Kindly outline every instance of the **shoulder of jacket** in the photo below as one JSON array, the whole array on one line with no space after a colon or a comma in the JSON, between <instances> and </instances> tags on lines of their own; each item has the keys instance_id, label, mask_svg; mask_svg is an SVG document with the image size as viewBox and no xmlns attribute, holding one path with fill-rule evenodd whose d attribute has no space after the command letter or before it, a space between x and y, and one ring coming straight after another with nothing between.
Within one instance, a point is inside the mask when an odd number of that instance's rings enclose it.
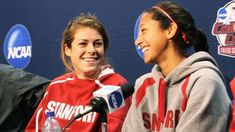
<instances>
[{"instance_id":1,"label":"shoulder of jacket","mask_svg":"<svg viewBox=\"0 0 235 132\"><path fill-rule=\"evenodd\" d=\"M141 84L147 79L150 78L154 79L151 72L149 73L147 73L143 75L136 79L136 83Z\"/></svg>"},{"instance_id":2,"label":"shoulder of jacket","mask_svg":"<svg viewBox=\"0 0 235 132\"><path fill-rule=\"evenodd\" d=\"M49 86L56 84L59 84L64 83L68 81L74 80L74 74L72 73L67 73L65 74L60 76L52 80Z\"/></svg>"}]
</instances>

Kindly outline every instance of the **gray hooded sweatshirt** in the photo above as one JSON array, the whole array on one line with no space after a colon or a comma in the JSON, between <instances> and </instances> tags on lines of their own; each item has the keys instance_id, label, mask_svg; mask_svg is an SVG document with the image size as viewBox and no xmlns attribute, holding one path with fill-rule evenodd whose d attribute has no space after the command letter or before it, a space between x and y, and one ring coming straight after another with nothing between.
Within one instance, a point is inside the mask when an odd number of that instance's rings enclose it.
<instances>
[{"instance_id":1,"label":"gray hooded sweatshirt","mask_svg":"<svg viewBox=\"0 0 235 132\"><path fill-rule=\"evenodd\" d=\"M207 52L197 52L186 59L172 71L169 75L164 78L159 67L156 65L153 67L152 72L144 75L137 79L135 85L135 92L132 99L132 104L125 119L122 130L124 132L143 132L150 131L173 132L224 132L228 130L229 123L231 115L231 103L229 98L223 81L223 77L217 66L215 61Z\"/></svg>"}]
</instances>

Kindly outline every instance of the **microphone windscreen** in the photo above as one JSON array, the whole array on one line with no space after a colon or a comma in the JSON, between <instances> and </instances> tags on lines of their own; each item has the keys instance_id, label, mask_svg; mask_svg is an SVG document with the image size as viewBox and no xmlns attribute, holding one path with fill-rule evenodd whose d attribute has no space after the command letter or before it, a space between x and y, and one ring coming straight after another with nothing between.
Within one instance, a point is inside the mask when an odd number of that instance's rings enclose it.
<instances>
[{"instance_id":1,"label":"microphone windscreen","mask_svg":"<svg viewBox=\"0 0 235 132\"><path fill-rule=\"evenodd\" d=\"M134 93L134 86L132 84L128 83L121 85L121 90L123 94L124 99L125 99Z\"/></svg>"}]
</instances>

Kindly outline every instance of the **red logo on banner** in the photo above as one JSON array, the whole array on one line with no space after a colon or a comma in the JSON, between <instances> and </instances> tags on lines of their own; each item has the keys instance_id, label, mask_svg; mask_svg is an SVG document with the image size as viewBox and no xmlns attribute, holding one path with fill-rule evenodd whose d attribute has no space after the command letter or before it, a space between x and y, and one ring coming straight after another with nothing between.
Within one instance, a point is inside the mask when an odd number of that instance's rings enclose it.
<instances>
[{"instance_id":1,"label":"red logo on banner","mask_svg":"<svg viewBox=\"0 0 235 132\"><path fill-rule=\"evenodd\" d=\"M213 26L212 30L212 34L216 37L220 45L218 47L218 54L231 57L235 57L235 1L228 2L225 6L220 8L217 13L217 17L216 21Z\"/></svg>"}]
</instances>

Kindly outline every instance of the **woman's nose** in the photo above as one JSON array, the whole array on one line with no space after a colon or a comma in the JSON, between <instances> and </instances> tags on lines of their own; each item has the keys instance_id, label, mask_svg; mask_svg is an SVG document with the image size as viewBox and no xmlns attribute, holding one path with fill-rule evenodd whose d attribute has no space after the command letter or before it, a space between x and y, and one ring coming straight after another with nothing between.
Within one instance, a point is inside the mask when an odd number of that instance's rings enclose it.
<instances>
[{"instance_id":1,"label":"woman's nose","mask_svg":"<svg viewBox=\"0 0 235 132\"><path fill-rule=\"evenodd\" d=\"M95 52L95 48L93 44L88 44L87 49L87 51L91 53Z\"/></svg>"},{"instance_id":2,"label":"woman's nose","mask_svg":"<svg viewBox=\"0 0 235 132\"><path fill-rule=\"evenodd\" d=\"M141 47L142 41L142 36L140 34L135 41L135 45L139 47Z\"/></svg>"}]
</instances>

